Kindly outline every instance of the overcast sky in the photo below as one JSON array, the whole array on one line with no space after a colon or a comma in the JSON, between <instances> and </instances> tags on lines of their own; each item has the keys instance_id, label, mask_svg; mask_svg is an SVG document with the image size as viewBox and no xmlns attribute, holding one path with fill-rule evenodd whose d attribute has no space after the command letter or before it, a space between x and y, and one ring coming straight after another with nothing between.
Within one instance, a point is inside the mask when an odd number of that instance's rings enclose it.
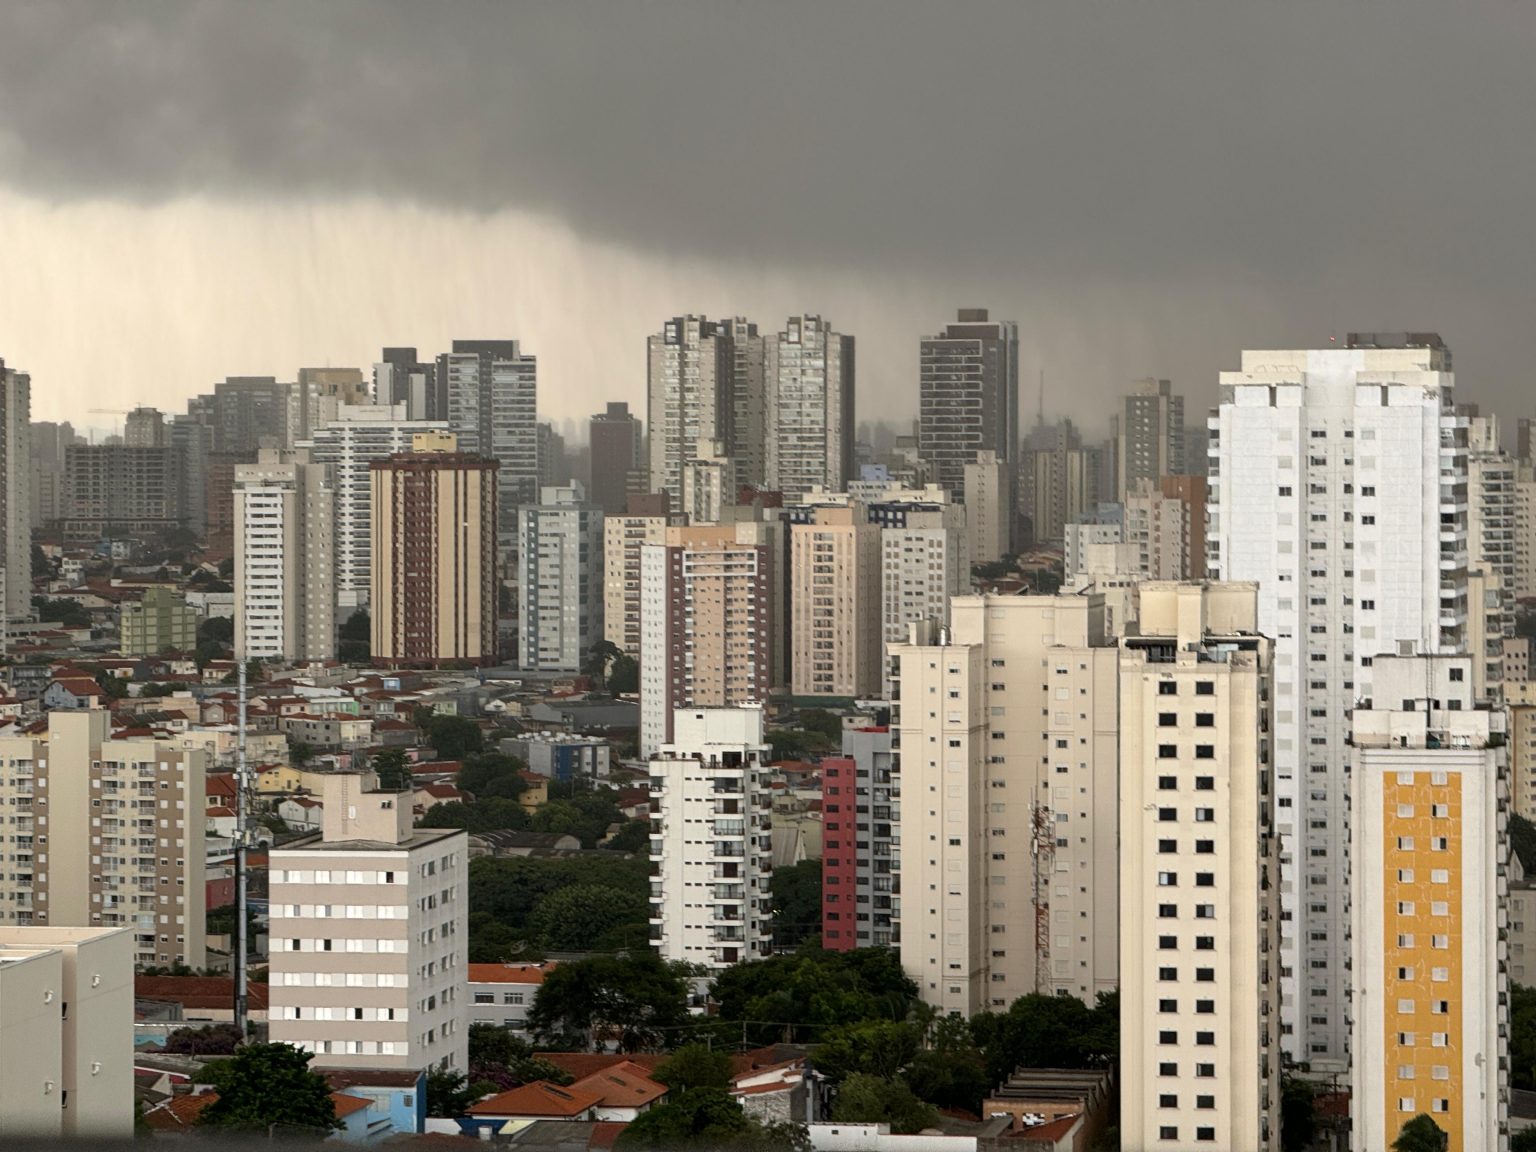
<instances>
[{"instance_id":1,"label":"overcast sky","mask_svg":"<svg viewBox=\"0 0 1536 1152\"><path fill-rule=\"evenodd\" d=\"M917 339L966 305L1019 321L1028 409L1044 369L1048 407L1096 425L1129 379L1162 374L1202 406L1243 346L1314 345L1353 329L1438 329L1455 350L1462 395L1514 416L1536 412L1528 331L1535 310L1536 24L1526 3L1032 0L823 3L638 0L610 3L130 3L7 0L0 18L0 357L33 373L35 416L109 425L87 411L149 402L174 411L225 374L293 375L302 364L370 364L384 343L441 351L452 337L520 337L541 359L541 412L578 418L619 397L643 408L644 336L676 312L745 313L767 328L792 311L818 311L858 338L860 415L907 415L915 409Z\"/></svg>"}]
</instances>

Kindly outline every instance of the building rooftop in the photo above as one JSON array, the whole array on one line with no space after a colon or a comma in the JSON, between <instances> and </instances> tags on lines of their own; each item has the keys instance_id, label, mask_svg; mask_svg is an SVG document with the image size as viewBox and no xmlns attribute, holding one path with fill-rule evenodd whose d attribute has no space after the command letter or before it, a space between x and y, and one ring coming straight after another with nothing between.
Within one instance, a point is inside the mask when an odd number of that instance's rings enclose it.
<instances>
[{"instance_id":1,"label":"building rooftop","mask_svg":"<svg viewBox=\"0 0 1536 1152\"><path fill-rule=\"evenodd\" d=\"M576 1086L562 1087L543 1081L537 1081L483 1100L468 1109L469 1116L494 1116L543 1117L571 1119L597 1106L602 1098L597 1093L579 1090Z\"/></svg>"},{"instance_id":2,"label":"building rooftop","mask_svg":"<svg viewBox=\"0 0 1536 1152\"><path fill-rule=\"evenodd\" d=\"M541 985L547 973L556 966L553 961L521 963L469 963L468 968L468 982L472 984L504 984Z\"/></svg>"},{"instance_id":3,"label":"building rooftop","mask_svg":"<svg viewBox=\"0 0 1536 1152\"><path fill-rule=\"evenodd\" d=\"M275 855L284 855L292 853L408 851L431 844L452 836L463 834L461 829L424 829L415 829L410 838L399 843L369 840L357 840L328 842L323 839L322 833L316 832L288 842L272 850Z\"/></svg>"}]
</instances>

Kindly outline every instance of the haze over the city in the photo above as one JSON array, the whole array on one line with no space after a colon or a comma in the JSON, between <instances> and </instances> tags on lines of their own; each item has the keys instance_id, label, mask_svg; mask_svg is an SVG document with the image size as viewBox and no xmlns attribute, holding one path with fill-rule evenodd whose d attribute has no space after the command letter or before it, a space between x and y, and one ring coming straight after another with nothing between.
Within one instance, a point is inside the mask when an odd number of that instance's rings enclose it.
<instances>
[{"instance_id":1,"label":"haze over the city","mask_svg":"<svg viewBox=\"0 0 1536 1152\"><path fill-rule=\"evenodd\" d=\"M1129 379L1168 375L1202 408L1242 347L1316 346L1351 329L1436 329L1454 345L1465 398L1516 412L1528 387L1524 334L1536 301L1531 276L1536 167L1525 120L1536 96L1536 25L1520 5L1409 3L1382 6L1191 3L644 5L47 3L10 10L0 43L0 349L36 380L35 417L91 423L85 409L151 403L172 410L225 374L292 375L300 365L369 364L386 342L441 349L457 336L518 337L541 359L541 412L563 420L644 391L643 336L680 311L749 315L769 327L793 311L821 311L859 339L860 415L902 415L914 409L917 340L966 304L1019 320L1027 409L1043 368L1051 408L1097 424Z\"/></svg>"}]
</instances>

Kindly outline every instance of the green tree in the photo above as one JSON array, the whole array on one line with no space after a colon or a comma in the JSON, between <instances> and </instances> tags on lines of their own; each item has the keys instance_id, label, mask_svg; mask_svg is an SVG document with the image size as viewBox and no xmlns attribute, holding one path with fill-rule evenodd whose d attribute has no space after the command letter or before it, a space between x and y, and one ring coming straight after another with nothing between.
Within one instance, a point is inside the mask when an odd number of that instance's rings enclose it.
<instances>
[{"instance_id":1,"label":"green tree","mask_svg":"<svg viewBox=\"0 0 1536 1152\"><path fill-rule=\"evenodd\" d=\"M1536 1152L1536 1128L1526 1128L1511 1136L1509 1148L1509 1152Z\"/></svg>"},{"instance_id":2,"label":"green tree","mask_svg":"<svg viewBox=\"0 0 1536 1152\"><path fill-rule=\"evenodd\" d=\"M528 813L515 801L496 796L471 802L450 801L432 806L417 823L418 828L461 828L473 834L494 831L527 829L529 822Z\"/></svg>"},{"instance_id":3,"label":"green tree","mask_svg":"<svg viewBox=\"0 0 1536 1152\"><path fill-rule=\"evenodd\" d=\"M210 641L223 645L231 643L233 639L233 618L225 616L213 616L205 619L198 625L197 636L199 641Z\"/></svg>"},{"instance_id":4,"label":"green tree","mask_svg":"<svg viewBox=\"0 0 1536 1152\"><path fill-rule=\"evenodd\" d=\"M663 1063L656 1068L652 1078L668 1086L671 1091L679 1093L694 1089L729 1090L731 1062L727 1052L715 1050L703 1044L689 1044L678 1049Z\"/></svg>"},{"instance_id":5,"label":"green tree","mask_svg":"<svg viewBox=\"0 0 1536 1152\"><path fill-rule=\"evenodd\" d=\"M86 628L91 626L92 621L90 612L77 602L67 597L53 598L34 596L32 602L34 609L37 613L39 621L59 624L66 628Z\"/></svg>"},{"instance_id":6,"label":"green tree","mask_svg":"<svg viewBox=\"0 0 1536 1152\"><path fill-rule=\"evenodd\" d=\"M339 1127L325 1078L309 1070L310 1055L287 1044L258 1044L243 1046L232 1058L204 1068L204 1075L219 1093L219 1099L201 1112L199 1124L245 1131L266 1131L273 1125L326 1130Z\"/></svg>"},{"instance_id":7,"label":"green tree","mask_svg":"<svg viewBox=\"0 0 1536 1152\"><path fill-rule=\"evenodd\" d=\"M1418 1114L1404 1124L1392 1146L1394 1152L1445 1152L1449 1145L1449 1137L1428 1114Z\"/></svg>"},{"instance_id":8,"label":"green tree","mask_svg":"<svg viewBox=\"0 0 1536 1152\"><path fill-rule=\"evenodd\" d=\"M163 1049L166 1053L195 1056L234 1055L241 1038L239 1030L233 1023L215 1023L199 1027L186 1027L175 1030L166 1037Z\"/></svg>"},{"instance_id":9,"label":"green tree","mask_svg":"<svg viewBox=\"0 0 1536 1152\"><path fill-rule=\"evenodd\" d=\"M840 952L802 949L797 953L738 963L716 975L712 990L721 1020L744 1024L749 1041L767 1043L783 1040L806 1042L817 1040L825 1028L870 1019L904 1020L917 997L917 988L902 971L897 953L885 947Z\"/></svg>"},{"instance_id":10,"label":"green tree","mask_svg":"<svg viewBox=\"0 0 1536 1152\"><path fill-rule=\"evenodd\" d=\"M154 682L144 683L138 694L142 698L161 698L170 696L177 690L176 686L168 683Z\"/></svg>"},{"instance_id":11,"label":"green tree","mask_svg":"<svg viewBox=\"0 0 1536 1152\"><path fill-rule=\"evenodd\" d=\"M980 1013L970 1021L975 1042L986 1053L988 1075L995 1084L1019 1067L1081 1068L1101 1065L1113 1059L1118 1051L1118 998L1101 997L1097 1008L1091 1009L1076 998L1030 994L1016 1000L1005 1013Z\"/></svg>"},{"instance_id":12,"label":"green tree","mask_svg":"<svg viewBox=\"0 0 1536 1152\"><path fill-rule=\"evenodd\" d=\"M616 1144L618 1149L727 1149L757 1146L763 1139L763 1129L723 1090L710 1088L694 1088L683 1092L666 1104L650 1109L626 1125Z\"/></svg>"},{"instance_id":13,"label":"green tree","mask_svg":"<svg viewBox=\"0 0 1536 1152\"><path fill-rule=\"evenodd\" d=\"M770 746L774 762L803 759L809 755L820 755L830 750L832 745L822 733L810 732L799 729L775 729L767 732L765 739Z\"/></svg>"},{"instance_id":14,"label":"green tree","mask_svg":"<svg viewBox=\"0 0 1536 1152\"><path fill-rule=\"evenodd\" d=\"M602 639L592 645L586 658L583 662L582 671L592 679L595 688L599 691L603 690L611 663L623 654L621 649L610 640Z\"/></svg>"},{"instance_id":15,"label":"green tree","mask_svg":"<svg viewBox=\"0 0 1536 1152\"><path fill-rule=\"evenodd\" d=\"M39 544L33 543L31 550L31 574L34 579L46 577L52 577L55 573L55 567Z\"/></svg>"},{"instance_id":16,"label":"green tree","mask_svg":"<svg viewBox=\"0 0 1536 1152\"><path fill-rule=\"evenodd\" d=\"M1536 1087L1536 989L1512 982L1509 986L1509 1031L1508 1046L1511 1071L1511 1085L1516 1089L1530 1090Z\"/></svg>"},{"instance_id":17,"label":"green tree","mask_svg":"<svg viewBox=\"0 0 1536 1152\"><path fill-rule=\"evenodd\" d=\"M446 760L464 760L469 754L483 751L484 739L479 725L469 718L451 715L433 713L424 726L425 737L439 758Z\"/></svg>"},{"instance_id":18,"label":"green tree","mask_svg":"<svg viewBox=\"0 0 1536 1152\"><path fill-rule=\"evenodd\" d=\"M549 951L578 952L623 946L625 942L638 943L647 938L650 912L649 900L632 893L612 890L598 885L578 884L559 889L543 897L530 915L529 926L541 947Z\"/></svg>"},{"instance_id":19,"label":"green tree","mask_svg":"<svg viewBox=\"0 0 1536 1152\"><path fill-rule=\"evenodd\" d=\"M455 1118L464 1114L476 1097L469 1086L466 1074L443 1068L432 1068L427 1074L425 1089L427 1115L437 1118Z\"/></svg>"},{"instance_id":20,"label":"green tree","mask_svg":"<svg viewBox=\"0 0 1536 1152\"><path fill-rule=\"evenodd\" d=\"M589 1045L596 1041L616 1040L624 1052L663 1046L670 1033L688 1023L688 985L683 966L666 964L653 952L637 952L622 956L596 956L559 966L546 973L528 1017L529 1029L543 1039L572 1038Z\"/></svg>"},{"instance_id":21,"label":"green tree","mask_svg":"<svg viewBox=\"0 0 1536 1152\"><path fill-rule=\"evenodd\" d=\"M1315 1090L1312 1084L1300 1078L1284 1075L1282 1079L1281 1104L1281 1134L1282 1152L1304 1152L1311 1147L1316 1133Z\"/></svg>"},{"instance_id":22,"label":"green tree","mask_svg":"<svg viewBox=\"0 0 1536 1152\"><path fill-rule=\"evenodd\" d=\"M520 758L497 751L480 751L465 756L457 778L458 786L477 800L492 797L518 799L527 788L521 774L528 768Z\"/></svg>"},{"instance_id":23,"label":"green tree","mask_svg":"<svg viewBox=\"0 0 1536 1152\"><path fill-rule=\"evenodd\" d=\"M801 730L822 736L829 746L836 747L840 745L843 727L842 720L837 714L825 709L804 709L799 714L799 722L798 726Z\"/></svg>"},{"instance_id":24,"label":"green tree","mask_svg":"<svg viewBox=\"0 0 1536 1152\"><path fill-rule=\"evenodd\" d=\"M819 935L821 927L822 895L822 863L820 859L809 859L774 869L771 880L774 944L781 947L795 947L811 936Z\"/></svg>"},{"instance_id":25,"label":"green tree","mask_svg":"<svg viewBox=\"0 0 1536 1152\"><path fill-rule=\"evenodd\" d=\"M934 1107L918 1099L903 1080L855 1072L845 1080L839 1089L833 1105L831 1117L836 1122L859 1123L888 1123L893 1134L909 1134L919 1132L937 1123L938 1113Z\"/></svg>"},{"instance_id":26,"label":"green tree","mask_svg":"<svg viewBox=\"0 0 1536 1152\"><path fill-rule=\"evenodd\" d=\"M341 626L339 632L338 656L343 663L366 663L371 657L371 621L366 609L359 608L353 612Z\"/></svg>"},{"instance_id":27,"label":"green tree","mask_svg":"<svg viewBox=\"0 0 1536 1152\"><path fill-rule=\"evenodd\" d=\"M398 748L388 748L380 751L374 755L368 765L378 776L381 788L397 791L404 791L412 789L414 784L410 766L405 751Z\"/></svg>"},{"instance_id":28,"label":"green tree","mask_svg":"<svg viewBox=\"0 0 1536 1152\"><path fill-rule=\"evenodd\" d=\"M608 679L608 687L610 692L615 695L633 694L639 692L639 665L635 658L627 654L621 654L614 658L609 670Z\"/></svg>"},{"instance_id":29,"label":"green tree","mask_svg":"<svg viewBox=\"0 0 1536 1152\"><path fill-rule=\"evenodd\" d=\"M105 696L112 700L124 699L128 694L128 682L123 678L107 672L99 672L95 678L96 682L101 688Z\"/></svg>"},{"instance_id":30,"label":"green tree","mask_svg":"<svg viewBox=\"0 0 1536 1152\"><path fill-rule=\"evenodd\" d=\"M1510 843L1518 857L1523 868L1528 875L1536 875L1536 825L1521 815L1511 812L1508 819L1508 827Z\"/></svg>"},{"instance_id":31,"label":"green tree","mask_svg":"<svg viewBox=\"0 0 1536 1152\"><path fill-rule=\"evenodd\" d=\"M287 739L290 759L293 765L301 767L307 764L315 756L315 748L307 742L289 735Z\"/></svg>"},{"instance_id":32,"label":"green tree","mask_svg":"<svg viewBox=\"0 0 1536 1152\"><path fill-rule=\"evenodd\" d=\"M907 1021L868 1019L825 1030L815 1050L815 1068L836 1085L854 1074L865 1074L883 1078L896 1078L919 1051L921 1036L917 1026Z\"/></svg>"},{"instance_id":33,"label":"green tree","mask_svg":"<svg viewBox=\"0 0 1536 1152\"><path fill-rule=\"evenodd\" d=\"M636 853L648 853L651 824L648 819L633 819L625 822L618 832L605 843L604 847L612 851Z\"/></svg>"},{"instance_id":34,"label":"green tree","mask_svg":"<svg viewBox=\"0 0 1536 1152\"><path fill-rule=\"evenodd\" d=\"M979 1114L983 1100L995 1084L988 1076L985 1055L972 1039L968 1022L956 1017L940 1017L930 1026L927 1044L907 1064L903 1072L904 1079L919 1098L940 1108L958 1108Z\"/></svg>"}]
</instances>

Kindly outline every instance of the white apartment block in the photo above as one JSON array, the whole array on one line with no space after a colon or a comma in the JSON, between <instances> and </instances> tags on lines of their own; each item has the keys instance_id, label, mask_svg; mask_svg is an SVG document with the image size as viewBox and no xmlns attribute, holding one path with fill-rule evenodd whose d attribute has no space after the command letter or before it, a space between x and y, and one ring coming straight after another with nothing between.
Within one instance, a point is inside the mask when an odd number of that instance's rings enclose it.
<instances>
[{"instance_id":1,"label":"white apartment block","mask_svg":"<svg viewBox=\"0 0 1536 1152\"><path fill-rule=\"evenodd\" d=\"M627 654L638 659L641 652L641 549L646 544L663 543L670 517L662 515L625 515L604 517L603 567L604 637Z\"/></svg>"},{"instance_id":2,"label":"white apartment block","mask_svg":"<svg viewBox=\"0 0 1536 1152\"><path fill-rule=\"evenodd\" d=\"M1010 466L995 451L988 449L977 452L975 460L964 464L963 502L965 507L969 537L968 566L998 561L1011 550L1013 523L1013 484Z\"/></svg>"},{"instance_id":3,"label":"white apartment block","mask_svg":"<svg viewBox=\"0 0 1536 1152\"><path fill-rule=\"evenodd\" d=\"M309 462L307 453L262 449L257 464L236 466L234 491L235 609L235 646L237 658L282 661L328 660L335 653L334 491L329 466Z\"/></svg>"},{"instance_id":4,"label":"white apartment block","mask_svg":"<svg viewBox=\"0 0 1536 1152\"><path fill-rule=\"evenodd\" d=\"M951 598L971 589L966 553L965 508L951 504L930 510L906 512L903 526L890 526L880 529L880 559L882 638L885 645L901 643L907 640L910 623L932 620L948 625ZM890 686L888 677L882 693L889 699Z\"/></svg>"},{"instance_id":5,"label":"white apartment block","mask_svg":"<svg viewBox=\"0 0 1536 1152\"><path fill-rule=\"evenodd\" d=\"M1523 461L1517 465L1514 489L1514 595L1518 600L1536 596L1536 470L1529 461Z\"/></svg>"},{"instance_id":6,"label":"white apartment block","mask_svg":"<svg viewBox=\"0 0 1536 1152\"><path fill-rule=\"evenodd\" d=\"M1064 530L1064 575L1067 582L1079 578L1087 572L1089 549L1126 544L1124 523L1118 519L1111 519L1079 521L1068 524ZM1132 572L1134 567L1131 562L1132 553L1127 549L1121 554L1126 558L1117 570ZM1101 557L1107 554L1101 551L1094 555Z\"/></svg>"},{"instance_id":7,"label":"white apartment block","mask_svg":"<svg viewBox=\"0 0 1536 1152\"><path fill-rule=\"evenodd\" d=\"M321 424L299 448L308 448L313 463L331 466L334 487L335 585L339 608L346 612L368 604L371 581L371 512L372 504L371 461L409 450L417 433L448 432L447 421L408 420L406 403L392 404L340 404L333 420Z\"/></svg>"},{"instance_id":8,"label":"white apartment block","mask_svg":"<svg viewBox=\"0 0 1536 1152\"><path fill-rule=\"evenodd\" d=\"M183 963L196 968L205 964L204 799L207 753L178 749L171 740L112 740L110 714L104 710L52 711L46 737L0 737L0 801L6 810L0 877L0 930L9 926L131 928L132 964L168 966Z\"/></svg>"},{"instance_id":9,"label":"white apartment block","mask_svg":"<svg viewBox=\"0 0 1536 1152\"><path fill-rule=\"evenodd\" d=\"M1308 351L1244 351L1241 371L1222 373L1220 408L1210 421L1209 575L1215 580L1259 582L1259 631L1275 641L1275 756L1282 863L1282 1042L1290 1057L1323 1074L1349 1068L1348 712L1357 698L1370 695L1373 657L1408 639L1431 651L1460 651L1467 633L1466 428L1455 414L1451 355L1434 335L1350 335L1348 346Z\"/></svg>"},{"instance_id":10,"label":"white apartment block","mask_svg":"<svg viewBox=\"0 0 1536 1152\"><path fill-rule=\"evenodd\" d=\"M130 931L121 928L21 927L0 925L0 1034L8 1039L0 1048L0 1142L59 1140L132 1141L134 1133L134 951Z\"/></svg>"},{"instance_id":11,"label":"white apartment block","mask_svg":"<svg viewBox=\"0 0 1536 1152\"><path fill-rule=\"evenodd\" d=\"M446 416L462 452L497 460L497 536L502 551L516 548L517 508L537 500L540 475L537 424L537 357L524 351L517 340L454 340L451 351L437 357L436 384L446 400Z\"/></svg>"},{"instance_id":12,"label":"white apartment block","mask_svg":"<svg viewBox=\"0 0 1536 1152\"><path fill-rule=\"evenodd\" d=\"M794 497L820 487L842 490L852 476L853 462L855 366L855 338L837 333L819 315L790 316L783 331L764 339L764 405L765 487Z\"/></svg>"},{"instance_id":13,"label":"white apartment block","mask_svg":"<svg viewBox=\"0 0 1536 1152\"><path fill-rule=\"evenodd\" d=\"M654 870L651 903L651 939L664 959L697 964L716 971L743 960L768 956L771 951L771 800L766 786L769 749L763 738L762 708L680 709L674 720L674 740L648 762L653 805L650 850Z\"/></svg>"},{"instance_id":14,"label":"white apartment block","mask_svg":"<svg viewBox=\"0 0 1536 1152\"><path fill-rule=\"evenodd\" d=\"M882 690L880 527L867 521L865 507L856 501L846 505L811 509L810 522L791 525L791 690L797 696L868 697Z\"/></svg>"},{"instance_id":15,"label":"white apartment block","mask_svg":"<svg viewBox=\"0 0 1536 1152\"><path fill-rule=\"evenodd\" d=\"M1105 634L1102 596L960 596L952 602L950 628L913 624L911 643L891 646L895 685L892 720L901 778L901 959L925 1001L947 1014L1004 1008L1020 995L1036 992L1077 996L1089 1003L1118 985L1118 728L1116 651Z\"/></svg>"},{"instance_id":16,"label":"white apartment block","mask_svg":"<svg viewBox=\"0 0 1536 1152\"><path fill-rule=\"evenodd\" d=\"M1507 776L1502 749L1503 713L1480 706L1471 694L1471 657L1402 655L1375 660L1372 697L1354 711L1352 954L1352 1148L1390 1148L1405 1122L1426 1113L1449 1135L1448 1152L1507 1149L1509 1133L1508 991L1506 965Z\"/></svg>"},{"instance_id":17,"label":"white apartment block","mask_svg":"<svg viewBox=\"0 0 1536 1152\"><path fill-rule=\"evenodd\" d=\"M533 671L580 671L594 645L603 635L604 577L604 518L600 508L586 502L585 488L578 480L567 486L542 488L540 503L519 509L518 582L519 661L521 669Z\"/></svg>"},{"instance_id":18,"label":"white apartment block","mask_svg":"<svg viewBox=\"0 0 1536 1152\"><path fill-rule=\"evenodd\" d=\"M1122 1145L1137 1150L1217 1148L1234 1152L1265 1152L1279 1147L1280 1119L1278 846L1273 831L1274 783L1271 759L1272 653L1270 641L1255 633L1257 590L1253 584L1147 583L1141 589L1141 629L1120 644L1120 957Z\"/></svg>"},{"instance_id":19,"label":"white apartment block","mask_svg":"<svg viewBox=\"0 0 1536 1152\"><path fill-rule=\"evenodd\" d=\"M467 1069L468 1016L467 915L468 846L466 834L457 830L413 829L411 794L379 790L377 776L370 772L326 777L322 831L271 851L269 1033L271 1041L292 1044L314 1055L314 1067Z\"/></svg>"}]
</instances>

